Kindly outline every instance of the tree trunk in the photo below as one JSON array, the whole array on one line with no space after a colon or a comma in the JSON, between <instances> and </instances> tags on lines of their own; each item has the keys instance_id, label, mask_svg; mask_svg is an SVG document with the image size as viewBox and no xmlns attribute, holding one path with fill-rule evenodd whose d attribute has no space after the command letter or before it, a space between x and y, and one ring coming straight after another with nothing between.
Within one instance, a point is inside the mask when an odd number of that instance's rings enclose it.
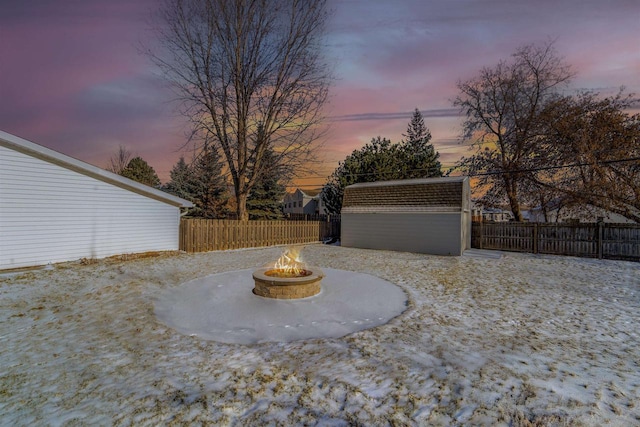
<instances>
[{"instance_id":1,"label":"tree trunk","mask_svg":"<svg viewBox=\"0 0 640 427\"><path fill-rule=\"evenodd\" d=\"M509 192L508 197L511 210L514 216L515 221L521 222L523 219L522 214L520 210L518 202L516 198L510 194L512 192Z\"/></svg>"},{"instance_id":2,"label":"tree trunk","mask_svg":"<svg viewBox=\"0 0 640 427\"><path fill-rule=\"evenodd\" d=\"M238 220L244 221L248 220L248 212L246 208L248 193L246 192L236 192L236 198L237 206L236 211Z\"/></svg>"},{"instance_id":3,"label":"tree trunk","mask_svg":"<svg viewBox=\"0 0 640 427\"><path fill-rule=\"evenodd\" d=\"M505 187L510 207L511 210L514 216L515 221L519 222L523 221L522 213L521 213L518 201L516 186L517 185L515 181L511 179L505 179Z\"/></svg>"}]
</instances>

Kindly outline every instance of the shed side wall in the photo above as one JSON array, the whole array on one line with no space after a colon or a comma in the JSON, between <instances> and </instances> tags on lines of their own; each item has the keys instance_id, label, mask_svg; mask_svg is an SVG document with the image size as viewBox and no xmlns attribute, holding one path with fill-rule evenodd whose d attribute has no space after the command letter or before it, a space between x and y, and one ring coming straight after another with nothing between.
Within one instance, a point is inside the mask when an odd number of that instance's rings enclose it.
<instances>
[{"instance_id":1,"label":"shed side wall","mask_svg":"<svg viewBox=\"0 0 640 427\"><path fill-rule=\"evenodd\" d=\"M461 221L462 235L461 237L463 245L464 245L463 250L471 249L471 230L472 224L471 201L471 193L470 184L467 178L462 185L462 204L461 208L462 212Z\"/></svg>"},{"instance_id":2,"label":"shed side wall","mask_svg":"<svg viewBox=\"0 0 640 427\"><path fill-rule=\"evenodd\" d=\"M172 206L10 149L0 146L0 269L24 267L87 258L100 258L118 254L178 249L179 208Z\"/></svg>"},{"instance_id":3,"label":"shed side wall","mask_svg":"<svg viewBox=\"0 0 640 427\"><path fill-rule=\"evenodd\" d=\"M451 213L395 213L391 214L381 213L342 213L341 218L341 245L347 247L401 251L422 253L438 255L461 255L463 251L460 239L454 238L461 235L461 216L459 212Z\"/></svg>"}]
</instances>

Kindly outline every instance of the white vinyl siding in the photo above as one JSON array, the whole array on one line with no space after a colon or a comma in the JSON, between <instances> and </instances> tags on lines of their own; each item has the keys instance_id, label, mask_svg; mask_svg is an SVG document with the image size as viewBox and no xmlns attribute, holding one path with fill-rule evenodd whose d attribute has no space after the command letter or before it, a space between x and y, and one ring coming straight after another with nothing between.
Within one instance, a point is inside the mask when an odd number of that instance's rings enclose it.
<instances>
[{"instance_id":1,"label":"white vinyl siding","mask_svg":"<svg viewBox=\"0 0 640 427\"><path fill-rule=\"evenodd\" d=\"M100 258L118 254L178 249L179 208L46 161L0 145L0 269L15 268L87 258Z\"/></svg>"}]
</instances>

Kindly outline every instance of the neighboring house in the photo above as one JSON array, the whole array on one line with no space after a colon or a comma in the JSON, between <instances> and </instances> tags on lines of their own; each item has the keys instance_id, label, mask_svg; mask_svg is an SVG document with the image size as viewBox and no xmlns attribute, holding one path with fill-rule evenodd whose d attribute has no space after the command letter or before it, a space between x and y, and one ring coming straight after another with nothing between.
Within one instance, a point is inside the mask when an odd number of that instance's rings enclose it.
<instances>
[{"instance_id":1,"label":"neighboring house","mask_svg":"<svg viewBox=\"0 0 640 427\"><path fill-rule=\"evenodd\" d=\"M283 205L283 214L304 214L309 215L326 214L325 210L320 197L320 190L305 190L297 189L292 193L288 193L284 196Z\"/></svg>"},{"instance_id":2,"label":"neighboring house","mask_svg":"<svg viewBox=\"0 0 640 427\"><path fill-rule=\"evenodd\" d=\"M468 177L446 177L440 178L415 179L354 184L345 188L341 217L341 246L374 249L379 249L445 255L460 255L471 246L471 224L470 189Z\"/></svg>"},{"instance_id":3,"label":"neighboring house","mask_svg":"<svg viewBox=\"0 0 640 427\"><path fill-rule=\"evenodd\" d=\"M633 223L635 222L621 215L617 214L589 205L579 207L575 206L567 208L553 203L547 210L545 220L545 213L542 208L538 207L522 211L524 219L530 222L548 222L552 223L565 222L596 222L601 218L604 222L613 223Z\"/></svg>"},{"instance_id":4,"label":"neighboring house","mask_svg":"<svg viewBox=\"0 0 640 427\"><path fill-rule=\"evenodd\" d=\"M505 210L497 208L484 208L482 212L483 221L502 222L507 222L515 220L512 212Z\"/></svg>"},{"instance_id":5,"label":"neighboring house","mask_svg":"<svg viewBox=\"0 0 640 427\"><path fill-rule=\"evenodd\" d=\"M484 207L473 200L471 203L472 208L472 215L473 221L503 222L513 221L514 218L512 213L508 210L497 208L492 208Z\"/></svg>"},{"instance_id":6,"label":"neighboring house","mask_svg":"<svg viewBox=\"0 0 640 427\"><path fill-rule=\"evenodd\" d=\"M112 173L10 134L0 131L0 269L12 269L89 258L101 258L119 254L157 251L178 250L180 209L192 206L191 202Z\"/></svg>"}]
</instances>

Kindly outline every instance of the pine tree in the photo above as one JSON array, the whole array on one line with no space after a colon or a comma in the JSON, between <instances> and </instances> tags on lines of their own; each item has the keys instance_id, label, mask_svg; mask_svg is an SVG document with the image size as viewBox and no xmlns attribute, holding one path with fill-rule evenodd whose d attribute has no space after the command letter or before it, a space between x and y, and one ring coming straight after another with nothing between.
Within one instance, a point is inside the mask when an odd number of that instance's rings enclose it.
<instances>
[{"instance_id":1,"label":"pine tree","mask_svg":"<svg viewBox=\"0 0 640 427\"><path fill-rule=\"evenodd\" d=\"M370 143L358 150L354 150L336 169L329 178L322 191L321 196L327 210L332 214L339 214L341 210L344 188L349 185L356 183L417 178L438 177L442 176L441 165L438 159L439 155L430 143L431 135L425 124L420 112L417 107L407 129L407 134L402 135L407 139L399 143L392 143L388 139L379 137L372 139Z\"/></svg>"},{"instance_id":2,"label":"pine tree","mask_svg":"<svg viewBox=\"0 0 640 427\"><path fill-rule=\"evenodd\" d=\"M412 144L424 140L428 143L431 139L431 135L425 124L421 113L419 109L415 108L414 112L410 121L407 128L407 133L402 136L406 138L403 143Z\"/></svg>"},{"instance_id":3,"label":"pine tree","mask_svg":"<svg viewBox=\"0 0 640 427\"><path fill-rule=\"evenodd\" d=\"M441 165L438 159L439 155L430 142L431 138L431 134L424 122L421 112L416 108L410 121L407 128L407 133L402 135L404 138L401 149L405 163L405 171L403 175L405 179L414 178L420 178L437 177L442 176Z\"/></svg>"},{"instance_id":4,"label":"pine tree","mask_svg":"<svg viewBox=\"0 0 640 427\"><path fill-rule=\"evenodd\" d=\"M192 166L192 179L189 188L193 188L193 196L197 215L206 218L224 218L228 213L226 207L229 196L227 190L226 179L223 173L223 165L220 159L219 153L211 146L205 146Z\"/></svg>"},{"instance_id":5,"label":"pine tree","mask_svg":"<svg viewBox=\"0 0 640 427\"><path fill-rule=\"evenodd\" d=\"M404 179L408 178L407 153L403 144L397 143L393 144L390 140L378 136L359 150L355 150L341 162L338 167L332 174L323 188L321 195L324 204L330 214L340 214L344 189L349 185L357 183Z\"/></svg>"},{"instance_id":6,"label":"pine tree","mask_svg":"<svg viewBox=\"0 0 640 427\"><path fill-rule=\"evenodd\" d=\"M249 194L247 201L247 208L250 219L266 219L270 220L282 218L282 200L286 190L285 186L282 183L283 177L289 175L280 167L276 167L277 164L273 150L268 150L264 157L267 164L272 166L265 169L265 170Z\"/></svg>"},{"instance_id":7,"label":"pine tree","mask_svg":"<svg viewBox=\"0 0 640 427\"><path fill-rule=\"evenodd\" d=\"M170 172L170 176L171 180L162 188L165 191L177 196L193 202L194 198L193 172L189 165L185 161L183 156L181 156L178 162L174 166Z\"/></svg>"}]
</instances>

